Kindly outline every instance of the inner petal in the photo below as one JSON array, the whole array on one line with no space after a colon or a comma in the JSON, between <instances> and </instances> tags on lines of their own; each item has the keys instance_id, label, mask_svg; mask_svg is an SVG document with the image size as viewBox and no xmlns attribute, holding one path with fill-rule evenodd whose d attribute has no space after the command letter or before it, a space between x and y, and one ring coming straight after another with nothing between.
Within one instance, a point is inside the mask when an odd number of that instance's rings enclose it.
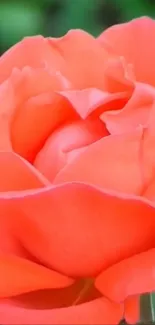
<instances>
[{"instance_id":1,"label":"inner petal","mask_svg":"<svg viewBox=\"0 0 155 325\"><path fill-rule=\"evenodd\" d=\"M72 158L79 154L83 148L103 137L109 134L103 122L98 119L88 119L84 121L83 120L79 120L75 122L70 124L66 124L65 126L58 129L50 136L36 158L34 164L37 169L51 181L52 181L60 170L68 163L72 160Z\"/></svg>"}]
</instances>

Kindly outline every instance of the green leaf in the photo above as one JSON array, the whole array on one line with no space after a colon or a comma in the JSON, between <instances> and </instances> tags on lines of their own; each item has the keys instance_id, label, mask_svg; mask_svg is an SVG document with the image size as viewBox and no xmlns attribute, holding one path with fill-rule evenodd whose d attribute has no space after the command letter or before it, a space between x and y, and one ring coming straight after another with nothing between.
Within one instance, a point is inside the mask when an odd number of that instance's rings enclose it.
<instances>
[{"instance_id":1,"label":"green leaf","mask_svg":"<svg viewBox=\"0 0 155 325\"><path fill-rule=\"evenodd\" d=\"M122 20L124 21L128 20L141 16L145 15L154 16L154 11L152 11L152 7L150 2L145 0L144 1L142 0L114 0L120 8L120 12L122 13Z\"/></svg>"},{"instance_id":2,"label":"green leaf","mask_svg":"<svg viewBox=\"0 0 155 325\"><path fill-rule=\"evenodd\" d=\"M152 321L155 322L155 293L153 293L151 294L150 295L151 309L152 317Z\"/></svg>"},{"instance_id":3,"label":"green leaf","mask_svg":"<svg viewBox=\"0 0 155 325\"><path fill-rule=\"evenodd\" d=\"M61 10L57 17L56 22L56 28L53 29L56 31L55 36L59 36L66 33L69 29L73 29L80 28L85 30L95 35L98 35L101 31L102 29L100 24L97 19L95 20L97 17L96 11L99 6L100 2L100 0L63 0Z\"/></svg>"},{"instance_id":4,"label":"green leaf","mask_svg":"<svg viewBox=\"0 0 155 325\"><path fill-rule=\"evenodd\" d=\"M154 324L155 322L155 293L147 293L142 295L141 294L140 301L140 323L144 323L142 324L148 323L150 322Z\"/></svg>"},{"instance_id":5,"label":"green leaf","mask_svg":"<svg viewBox=\"0 0 155 325\"><path fill-rule=\"evenodd\" d=\"M42 16L39 8L40 7L31 5L31 1L30 3L24 2L18 2L11 1L13 2L1 2L0 5L0 31L1 47L5 49L9 47L18 41L25 36L28 36L36 34L40 32L40 28L42 24Z\"/></svg>"}]
</instances>

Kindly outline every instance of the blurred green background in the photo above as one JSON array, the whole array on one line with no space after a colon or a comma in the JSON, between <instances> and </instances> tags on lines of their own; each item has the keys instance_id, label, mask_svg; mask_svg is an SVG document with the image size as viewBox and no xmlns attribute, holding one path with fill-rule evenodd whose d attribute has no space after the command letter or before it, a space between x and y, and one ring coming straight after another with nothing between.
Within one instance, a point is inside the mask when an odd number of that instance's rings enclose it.
<instances>
[{"instance_id":1,"label":"blurred green background","mask_svg":"<svg viewBox=\"0 0 155 325\"><path fill-rule=\"evenodd\" d=\"M0 53L2 53L15 43L25 36L40 34L47 36L60 36L66 33L70 28L81 28L91 33L96 36L104 29L109 26L116 23L125 21L143 15L155 16L155 0L26 0L0 0Z\"/></svg>"}]
</instances>

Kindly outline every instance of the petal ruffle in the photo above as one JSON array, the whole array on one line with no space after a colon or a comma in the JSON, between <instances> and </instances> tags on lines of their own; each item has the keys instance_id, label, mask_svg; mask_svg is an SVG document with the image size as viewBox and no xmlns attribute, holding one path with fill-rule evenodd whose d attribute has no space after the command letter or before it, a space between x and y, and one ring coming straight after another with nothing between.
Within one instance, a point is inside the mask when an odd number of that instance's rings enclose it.
<instances>
[{"instance_id":1,"label":"petal ruffle","mask_svg":"<svg viewBox=\"0 0 155 325\"><path fill-rule=\"evenodd\" d=\"M9 77L14 67L21 69L25 67L25 66L29 66L33 68L41 68L46 66L50 69L51 68L54 72L58 70L57 68L63 63L63 59L56 49L51 49L48 39L41 36L35 36L33 37L26 37L20 42L15 45L2 55L0 59L0 69L1 73L0 78L0 82L2 82Z\"/></svg>"},{"instance_id":2,"label":"petal ruffle","mask_svg":"<svg viewBox=\"0 0 155 325\"><path fill-rule=\"evenodd\" d=\"M105 123L107 128L111 134L118 134L134 130L134 129L140 125L144 126L145 127L146 126L148 122L149 116L153 108L155 99L155 89L151 86L139 83L135 83L135 88L130 98L123 108L124 109L109 111L105 111L101 114L101 118Z\"/></svg>"},{"instance_id":3,"label":"petal ruffle","mask_svg":"<svg viewBox=\"0 0 155 325\"><path fill-rule=\"evenodd\" d=\"M142 17L140 18L134 19L129 22L113 26L109 28L100 35L98 39L99 43L103 45L103 48L110 49L109 53L114 53L117 55L123 56L128 63L133 64L135 75L137 80L141 82L147 83L155 86L155 67L154 63L155 51L154 43L155 25L155 21L148 17Z\"/></svg>"},{"instance_id":4,"label":"petal ruffle","mask_svg":"<svg viewBox=\"0 0 155 325\"><path fill-rule=\"evenodd\" d=\"M96 88L87 88L83 90L70 90L58 92L61 95L68 100L73 107L74 109L82 119L86 119L90 115L96 116L100 113L104 111L110 110L115 108L116 110L123 107L124 103L129 99L129 95L127 91L115 93L113 93L102 91Z\"/></svg>"},{"instance_id":5,"label":"petal ruffle","mask_svg":"<svg viewBox=\"0 0 155 325\"><path fill-rule=\"evenodd\" d=\"M84 88L95 87L100 89L104 89L104 77L103 79L104 71L104 64L109 56L106 50L102 48L95 38L89 34L81 30L70 30L65 36L58 38L49 38L49 42L51 46L51 51L57 50L64 60L64 64L60 68L60 72L69 78L73 83L75 88L83 89Z\"/></svg>"}]
</instances>

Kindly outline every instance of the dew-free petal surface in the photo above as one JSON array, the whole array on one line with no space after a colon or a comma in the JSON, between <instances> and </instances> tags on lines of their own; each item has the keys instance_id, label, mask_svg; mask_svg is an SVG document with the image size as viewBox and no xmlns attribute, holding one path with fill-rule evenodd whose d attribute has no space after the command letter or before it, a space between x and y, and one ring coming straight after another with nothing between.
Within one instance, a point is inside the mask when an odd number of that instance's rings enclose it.
<instances>
[{"instance_id":1,"label":"dew-free petal surface","mask_svg":"<svg viewBox=\"0 0 155 325\"><path fill-rule=\"evenodd\" d=\"M9 214L2 216L3 222L6 229L10 229L25 249L41 263L66 275L71 276L91 277L111 265L123 259L153 247L155 244L154 231L155 233L155 222L154 224L155 212L154 207L137 198L124 196L119 197L115 194L102 192L88 185L74 183L61 186L32 191L31 193L18 193L13 196L1 196L0 201L2 205L11 205L11 210Z\"/></svg>"},{"instance_id":2,"label":"dew-free petal surface","mask_svg":"<svg viewBox=\"0 0 155 325\"><path fill-rule=\"evenodd\" d=\"M154 248L149 250L133 256L127 259L122 260L121 262L114 265L110 268L101 273L96 280L96 287L105 295L109 297L113 300L119 302L123 300L129 296L137 295L145 293L155 291L155 265L154 260L155 250Z\"/></svg>"},{"instance_id":3,"label":"dew-free petal surface","mask_svg":"<svg viewBox=\"0 0 155 325\"><path fill-rule=\"evenodd\" d=\"M129 93L124 91L113 94L109 92L103 91L99 89L95 88L85 88L87 89L79 90L70 90L58 92L59 93L69 101L75 110L83 120L90 116L92 114L96 116L98 115L100 111L109 110L113 107L117 110L121 104L123 101L127 101L129 98ZM120 105L119 104L120 101Z\"/></svg>"},{"instance_id":4,"label":"dew-free petal surface","mask_svg":"<svg viewBox=\"0 0 155 325\"><path fill-rule=\"evenodd\" d=\"M45 143L43 147L37 155L34 164L37 169L52 182L56 176L59 171L67 164L87 146L92 143L105 136L109 134L104 124L98 118L92 119L80 120L67 124L58 129L54 132L52 134Z\"/></svg>"},{"instance_id":5,"label":"dew-free petal surface","mask_svg":"<svg viewBox=\"0 0 155 325\"><path fill-rule=\"evenodd\" d=\"M12 306L8 304L0 304L0 322L5 325L13 323L17 325L36 324L58 324L62 325L67 324L73 325L86 324L92 325L97 324L105 325L110 324L114 325L119 323L122 318L123 310L122 305L113 303L104 298L100 298L90 302L76 306L72 306L67 308L56 309L50 310L34 310L21 308Z\"/></svg>"},{"instance_id":6,"label":"dew-free petal surface","mask_svg":"<svg viewBox=\"0 0 155 325\"><path fill-rule=\"evenodd\" d=\"M57 94L54 91L70 88L70 86L65 84L64 77L59 74L52 75L47 69L34 69L27 67L21 71L17 70L12 73L11 80L12 86L14 90L16 104L14 112L14 118L11 127L11 137L13 149L25 158L32 162L34 159L36 154L40 149L48 136L50 135L54 128L58 127L65 119L69 120L76 115L72 109L70 104Z\"/></svg>"},{"instance_id":7,"label":"dew-free petal surface","mask_svg":"<svg viewBox=\"0 0 155 325\"><path fill-rule=\"evenodd\" d=\"M15 153L11 152L0 152L0 191L2 192L15 191L20 191L30 189L42 188L43 187L49 185L49 183L43 175L39 173L36 169L25 160L21 157Z\"/></svg>"},{"instance_id":8,"label":"dew-free petal surface","mask_svg":"<svg viewBox=\"0 0 155 325\"><path fill-rule=\"evenodd\" d=\"M2 82L9 77L14 67L21 69L26 66L29 66L33 68L38 68L46 66L56 71L61 64L63 60L61 56L54 48L51 51L51 47L47 39L42 36L36 36L32 37L27 37L23 39L23 40L12 47L0 57L0 72L1 70L0 82Z\"/></svg>"},{"instance_id":9,"label":"dew-free petal surface","mask_svg":"<svg viewBox=\"0 0 155 325\"><path fill-rule=\"evenodd\" d=\"M133 194L146 197L151 200L155 201L155 156L154 152L155 140L154 132L150 131L149 124L147 128L139 127L132 132L119 135L113 135L105 137L99 140L85 148L66 165L56 176L54 180L54 184L59 184L67 182L73 182L75 181L87 183L98 186L102 189L103 188L129 194Z\"/></svg>"},{"instance_id":10,"label":"dew-free petal surface","mask_svg":"<svg viewBox=\"0 0 155 325\"><path fill-rule=\"evenodd\" d=\"M111 27L106 30L99 36L98 41L106 48L110 47L114 53L118 55L123 56L128 63L133 65L136 78L138 81L150 84L155 86L155 69L154 65L155 49L154 41L155 27L155 21L148 17L139 17L141 18L134 19L126 23L115 25Z\"/></svg>"},{"instance_id":11,"label":"dew-free petal surface","mask_svg":"<svg viewBox=\"0 0 155 325\"><path fill-rule=\"evenodd\" d=\"M124 303L124 317L128 325L129 324L137 324L139 322L140 318L140 296L138 295L134 295L136 296L130 296L127 298L126 299Z\"/></svg>"},{"instance_id":12,"label":"dew-free petal surface","mask_svg":"<svg viewBox=\"0 0 155 325\"><path fill-rule=\"evenodd\" d=\"M48 269L40 265L34 263L25 259L20 258L14 255L4 255L0 254L0 298L11 297L23 293L40 289L53 288L59 288L67 286L73 283L73 280L54 271Z\"/></svg>"},{"instance_id":13,"label":"dew-free petal surface","mask_svg":"<svg viewBox=\"0 0 155 325\"><path fill-rule=\"evenodd\" d=\"M100 118L105 122L107 128L111 134L118 134L126 132L133 130L140 125L146 126L147 125L150 113L153 108L155 99L155 89L151 86L140 83L136 83L135 88L131 96L128 101L122 109L118 110L105 111L102 113Z\"/></svg>"},{"instance_id":14,"label":"dew-free petal surface","mask_svg":"<svg viewBox=\"0 0 155 325\"><path fill-rule=\"evenodd\" d=\"M122 192L130 194L139 194L143 186L143 180L141 175L140 162L140 146L142 135L142 131L143 130L139 129L134 132L130 134L111 136L106 137L99 140L85 149L85 150L69 163L66 167L62 169L56 177L54 181L55 184L58 184L66 182L77 181L91 184L99 186L102 188L105 188Z\"/></svg>"},{"instance_id":15,"label":"dew-free petal surface","mask_svg":"<svg viewBox=\"0 0 155 325\"><path fill-rule=\"evenodd\" d=\"M104 65L109 55L105 49L103 48L93 36L81 30L72 30L62 37L58 38L49 38L49 42L51 46L51 51L56 49L62 57L64 61L64 65L61 66L60 71L68 77L73 83L76 88L81 88L96 87L100 89L104 89L104 77L103 79L104 71Z\"/></svg>"}]
</instances>

